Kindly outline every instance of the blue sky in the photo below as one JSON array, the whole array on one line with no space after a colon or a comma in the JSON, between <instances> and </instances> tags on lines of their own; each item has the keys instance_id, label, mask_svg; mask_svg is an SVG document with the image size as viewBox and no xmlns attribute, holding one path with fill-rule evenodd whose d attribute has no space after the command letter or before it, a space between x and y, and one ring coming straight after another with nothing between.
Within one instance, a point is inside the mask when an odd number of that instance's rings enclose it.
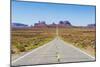
<instances>
[{"instance_id":1,"label":"blue sky","mask_svg":"<svg viewBox=\"0 0 100 67\"><path fill-rule=\"evenodd\" d=\"M66 4L68 5L60 4L43 3L25 2L13 1L12 4L12 22L22 23L30 25L34 25L34 23L37 23L39 21L46 21L47 24L51 24L52 22L59 23L60 20L67 20L71 22L73 26L74 25L79 26L84 26L88 24L95 23L95 6L86 6L74 5L68 4L70 5Z\"/></svg>"}]
</instances>

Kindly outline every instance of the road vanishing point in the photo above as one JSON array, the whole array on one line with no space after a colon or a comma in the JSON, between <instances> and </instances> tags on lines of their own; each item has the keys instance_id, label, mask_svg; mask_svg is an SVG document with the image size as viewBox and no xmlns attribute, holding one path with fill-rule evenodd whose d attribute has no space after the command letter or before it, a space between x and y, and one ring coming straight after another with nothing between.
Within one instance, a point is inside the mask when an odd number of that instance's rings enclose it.
<instances>
[{"instance_id":1,"label":"road vanishing point","mask_svg":"<svg viewBox=\"0 0 100 67\"><path fill-rule=\"evenodd\" d=\"M95 58L91 56L86 53L75 47L70 44L68 44L63 41L58 37L55 38L55 39L48 43L42 46L40 46L40 47L35 49L30 52L29 52L22 56L14 60L13 60L11 64L12 64L12 66L26 65L30 65L43 64L47 64L60 63L75 62L90 61L95 61Z\"/></svg>"},{"instance_id":2,"label":"road vanishing point","mask_svg":"<svg viewBox=\"0 0 100 67\"><path fill-rule=\"evenodd\" d=\"M27 53L20 57L12 61L11 64L12 66L16 66L29 65L45 64L49 64L62 63L76 62L89 61L95 61L95 57L93 57L90 55L86 53L78 48L77 48L71 44L65 42L61 39L60 38L58 32L59 34L58 27L57 25L56 30L56 37L50 42L46 44L44 44L44 45L32 50L32 51Z\"/></svg>"}]
</instances>

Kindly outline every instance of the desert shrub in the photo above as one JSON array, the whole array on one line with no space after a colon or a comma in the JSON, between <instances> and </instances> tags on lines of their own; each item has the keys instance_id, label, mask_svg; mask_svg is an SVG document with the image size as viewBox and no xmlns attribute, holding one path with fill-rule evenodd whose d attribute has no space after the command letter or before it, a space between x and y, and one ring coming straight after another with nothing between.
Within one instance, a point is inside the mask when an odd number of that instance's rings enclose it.
<instances>
[{"instance_id":1,"label":"desert shrub","mask_svg":"<svg viewBox=\"0 0 100 67\"><path fill-rule=\"evenodd\" d=\"M56 33L55 34L56 29L54 28L32 28L30 29L13 29L11 34L12 34L11 42L12 46L15 46L13 47L12 48L12 53L18 53L28 51L36 48L44 44L45 43L46 43L53 39ZM16 48L16 52L15 50Z\"/></svg>"},{"instance_id":2,"label":"desert shrub","mask_svg":"<svg viewBox=\"0 0 100 67\"><path fill-rule=\"evenodd\" d=\"M72 43L76 46L83 48L87 48L88 46L92 46L92 48L95 48L95 29L91 28L60 28L59 31L59 36L66 41Z\"/></svg>"},{"instance_id":3,"label":"desert shrub","mask_svg":"<svg viewBox=\"0 0 100 67\"><path fill-rule=\"evenodd\" d=\"M24 52L25 50L25 49L24 45L18 44L17 46L16 44L16 48L21 52Z\"/></svg>"}]
</instances>

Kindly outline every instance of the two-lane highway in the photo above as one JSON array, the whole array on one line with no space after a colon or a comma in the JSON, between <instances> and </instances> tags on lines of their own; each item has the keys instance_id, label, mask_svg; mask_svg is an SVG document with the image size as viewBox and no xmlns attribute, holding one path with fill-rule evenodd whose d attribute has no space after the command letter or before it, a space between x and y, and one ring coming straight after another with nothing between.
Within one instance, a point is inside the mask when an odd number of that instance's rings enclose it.
<instances>
[{"instance_id":1,"label":"two-lane highway","mask_svg":"<svg viewBox=\"0 0 100 67\"><path fill-rule=\"evenodd\" d=\"M71 45L66 43L63 41L58 37L55 38L55 39L48 43L40 47L35 49L28 53L20 57L13 61L12 62L12 66L23 65L29 65L38 64L42 64L57 63L69 62L73 62L88 61L94 61L95 59L95 58L89 55L77 48Z\"/></svg>"}]
</instances>

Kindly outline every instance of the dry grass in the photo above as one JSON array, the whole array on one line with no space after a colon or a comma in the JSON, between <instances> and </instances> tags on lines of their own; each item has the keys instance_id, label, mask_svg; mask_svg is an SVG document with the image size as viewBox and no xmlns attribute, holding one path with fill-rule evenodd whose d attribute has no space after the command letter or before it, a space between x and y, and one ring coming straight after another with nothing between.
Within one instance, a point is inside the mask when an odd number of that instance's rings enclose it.
<instances>
[{"instance_id":1,"label":"dry grass","mask_svg":"<svg viewBox=\"0 0 100 67\"><path fill-rule=\"evenodd\" d=\"M12 35L11 40L12 48L11 50L12 54L17 54L19 53L28 51L36 48L43 45L44 44L54 39L52 38L55 38L56 34L56 28L31 28L29 29L12 29L12 33L11 33ZM95 28L86 28L76 27L78 28L72 27L74 28L70 27L68 28L58 28L59 32L58 32L60 37L65 41L71 43L75 46L80 48L81 49L94 56L95 54L95 43L96 41L95 36L96 38L95 33Z\"/></svg>"},{"instance_id":2,"label":"dry grass","mask_svg":"<svg viewBox=\"0 0 100 67\"><path fill-rule=\"evenodd\" d=\"M95 33L95 28L84 28L78 27L76 28L60 28L59 31L59 36L65 41L73 44L73 45L82 49L94 56L95 54L95 43L96 41L95 36L96 38Z\"/></svg>"},{"instance_id":3,"label":"dry grass","mask_svg":"<svg viewBox=\"0 0 100 67\"><path fill-rule=\"evenodd\" d=\"M11 39L12 49L11 50L12 54L17 54L23 52L30 51L28 50L34 49L50 41L54 38L55 34L55 30L53 27L52 29L48 28L41 28L43 29L37 28L31 28L29 29L12 29L11 35L12 35Z\"/></svg>"}]
</instances>

